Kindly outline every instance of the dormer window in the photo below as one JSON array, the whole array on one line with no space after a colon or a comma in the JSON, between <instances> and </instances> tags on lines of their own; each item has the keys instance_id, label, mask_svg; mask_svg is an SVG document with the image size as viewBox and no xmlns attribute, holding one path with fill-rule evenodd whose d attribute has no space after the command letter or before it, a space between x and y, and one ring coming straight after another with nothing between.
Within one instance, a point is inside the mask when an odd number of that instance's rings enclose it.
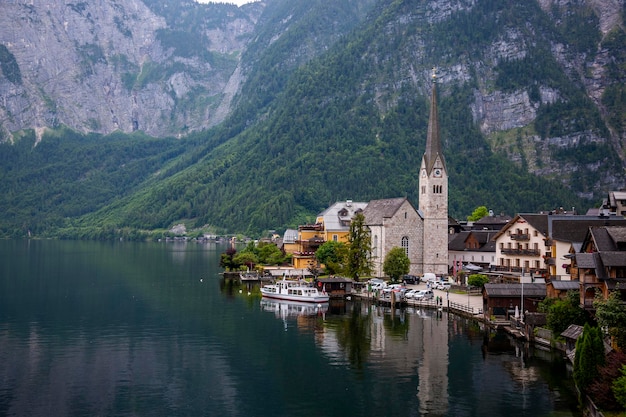
<instances>
[{"instance_id":1,"label":"dormer window","mask_svg":"<svg viewBox=\"0 0 626 417\"><path fill-rule=\"evenodd\" d=\"M345 208L344 208L340 210L338 214L343 217L343 216L347 216L348 214L348 210Z\"/></svg>"}]
</instances>

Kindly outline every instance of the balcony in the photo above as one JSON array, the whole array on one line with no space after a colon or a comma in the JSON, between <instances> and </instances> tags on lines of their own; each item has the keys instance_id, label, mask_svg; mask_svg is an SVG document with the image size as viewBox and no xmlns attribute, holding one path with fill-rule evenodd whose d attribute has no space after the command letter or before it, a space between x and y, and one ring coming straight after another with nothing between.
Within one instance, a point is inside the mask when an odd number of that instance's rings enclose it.
<instances>
[{"instance_id":1,"label":"balcony","mask_svg":"<svg viewBox=\"0 0 626 417\"><path fill-rule=\"evenodd\" d=\"M323 230L323 225L321 224L308 224L306 225L302 225L298 226L298 229L301 231L307 230L312 231L319 231Z\"/></svg>"},{"instance_id":2,"label":"balcony","mask_svg":"<svg viewBox=\"0 0 626 417\"><path fill-rule=\"evenodd\" d=\"M315 252L313 251L295 251L294 253L293 251L293 256L306 258L307 257L313 257L315 256Z\"/></svg>"},{"instance_id":3,"label":"balcony","mask_svg":"<svg viewBox=\"0 0 626 417\"><path fill-rule=\"evenodd\" d=\"M524 271L528 272L529 270L536 276L546 276L547 272L547 269L531 268L523 268L520 266L508 266L498 265L493 267L493 271L498 272L505 272L520 273Z\"/></svg>"},{"instance_id":4,"label":"balcony","mask_svg":"<svg viewBox=\"0 0 626 417\"><path fill-rule=\"evenodd\" d=\"M541 252L537 249L533 249L513 248L502 248L500 252L504 255L530 256L539 256Z\"/></svg>"},{"instance_id":5,"label":"balcony","mask_svg":"<svg viewBox=\"0 0 626 417\"><path fill-rule=\"evenodd\" d=\"M301 240L299 239L295 241L295 243L300 244L308 244L312 246L315 245L319 246L326 242L325 241L323 238L310 238L312 239Z\"/></svg>"},{"instance_id":6,"label":"balcony","mask_svg":"<svg viewBox=\"0 0 626 417\"><path fill-rule=\"evenodd\" d=\"M514 233L516 234L511 234L510 237L512 240L521 241L526 241L530 240L530 235L526 233Z\"/></svg>"}]
</instances>

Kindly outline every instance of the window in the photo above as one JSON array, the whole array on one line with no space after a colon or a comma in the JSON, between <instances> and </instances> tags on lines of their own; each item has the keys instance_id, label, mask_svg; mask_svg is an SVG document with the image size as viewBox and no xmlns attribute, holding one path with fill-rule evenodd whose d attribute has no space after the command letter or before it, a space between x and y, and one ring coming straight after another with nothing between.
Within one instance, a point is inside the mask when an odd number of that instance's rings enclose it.
<instances>
[{"instance_id":1,"label":"window","mask_svg":"<svg viewBox=\"0 0 626 417\"><path fill-rule=\"evenodd\" d=\"M338 240L338 235L336 234L334 234L332 238L333 241L337 242Z\"/></svg>"},{"instance_id":2,"label":"window","mask_svg":"<svg viewBox=\"0 0 626 417\"><path fill-rule=\"evenodd\" d=\"M409 240L407 236L403 236L401 240L401 246L404 250L407 257L408 257L409 253Z\"/></svg>"}]
</instances>

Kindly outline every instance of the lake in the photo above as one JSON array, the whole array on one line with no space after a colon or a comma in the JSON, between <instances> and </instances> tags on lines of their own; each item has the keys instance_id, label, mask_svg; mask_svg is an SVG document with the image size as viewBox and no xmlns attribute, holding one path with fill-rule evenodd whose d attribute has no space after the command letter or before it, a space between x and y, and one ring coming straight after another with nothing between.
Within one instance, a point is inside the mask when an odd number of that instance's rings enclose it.
<instances>
[{"instance_id":1,"label":"lake","mask_svg":"<svg viewBox=\"0 0 626 417\"><path fill-rule=\"evenodd\" d=\"M219 257L226 247L218 244L96 242L0 240L0 416L430 416L579 416L571 375L561 354L526 347L503 334L490 331L477 322L440 312L419 309L391 310L356 301L332 303L328 306L301 306L265 301L220 278Z\"/></svg>"}]
</instances>

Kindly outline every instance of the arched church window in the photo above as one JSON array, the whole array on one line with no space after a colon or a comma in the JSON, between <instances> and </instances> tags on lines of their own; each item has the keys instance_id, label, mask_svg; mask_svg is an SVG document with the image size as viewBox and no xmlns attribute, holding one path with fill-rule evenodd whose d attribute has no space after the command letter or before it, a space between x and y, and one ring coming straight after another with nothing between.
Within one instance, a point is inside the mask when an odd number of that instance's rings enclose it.
<instances>
[{"instance_id":1,"label":"arched church window","mask_svg":"<svg viewBox=\"0 0 626 417\"><path fill-rule=\"evenodd\" d=\"M401 247L404 249L405 253L407 256L408 258L409 252L409 239L407 236L403 236L401 240Z\"/></svg>"}]
</instances>

